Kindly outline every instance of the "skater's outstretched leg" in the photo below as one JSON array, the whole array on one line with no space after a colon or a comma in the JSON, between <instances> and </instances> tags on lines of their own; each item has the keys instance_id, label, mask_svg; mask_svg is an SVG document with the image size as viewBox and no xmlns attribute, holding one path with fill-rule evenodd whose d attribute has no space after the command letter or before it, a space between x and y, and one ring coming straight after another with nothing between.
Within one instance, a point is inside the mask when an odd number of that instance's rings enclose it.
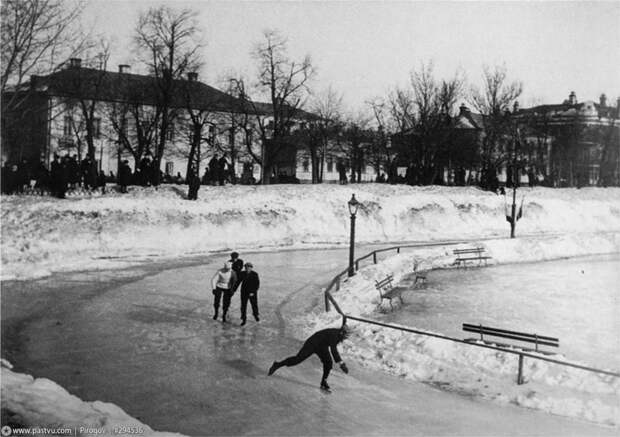
<instances>
[{"instance_id":1,"label":"skater's outstretched leg","mask_svg":"<svg viewBox=\"0 0 620 437\"><path fill-rule=\"evenodd\" d=\"M321 383L321 388L325 390L329 390L330 389L327 383L327 379L331 370L333 366L333 362L329 352L327 348L317 351L317 355L318 355L323 365L323 373Z\"/></svg>"},{"instance_id":2,"label":"skater's outstretched leg","mask_svg":"<svg viewBox=\"0 0 620 437\"><path fill-rule=\"evenodd\" d=\"M314 353L311 347L304 345L298 353L297 355L289 357L279 362L274 361L269 371L269 375L272 375L277 370L281 367L285 366L290 367L299 364L305 360L309 357Z\"/></svg>"}]
</instances>

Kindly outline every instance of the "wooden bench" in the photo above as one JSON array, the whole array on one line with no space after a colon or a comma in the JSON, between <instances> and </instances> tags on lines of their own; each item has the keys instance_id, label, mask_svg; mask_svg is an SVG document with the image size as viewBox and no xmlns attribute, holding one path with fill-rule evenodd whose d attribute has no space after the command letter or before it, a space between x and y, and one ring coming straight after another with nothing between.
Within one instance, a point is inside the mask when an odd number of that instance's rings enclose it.
<instances>
[{"instance_id":1,"label":"wooden bench","mask_svg":"<svg viewBox=\"0 0 620 437\"><path fill-rule=\"evenodd\" d=\"M380 281L375 281L375 286L378 291L381 299L380 306L384 299L388 300L390 304L391 309L393 310L392 301L393 298L398 297L402 305L403 301L401 295L404 289L394 288L393 283L393 275L391 274L387 276L387 277Z\"/></svg>"},{"instance_id":2,"label":"wooden bench","mask_svg":"<svg viewBox=\"0 0 620 437\"><path fill-rule=\"evenodd\" d=\"M487 260L492 258L489 256L484 255L486 250L482 247L473 247L475 248L455 249L453 250L453 254L457 256L453 264L458 267L463 266L467 266L467 262L472 261L478 261L479 267L482 263L483 260L487 266Z\"/></svg>"},{"instance_id":3,"label":"wooden bench","mask_svg":"<svg viewBox=\"0 0 620 437\"><path fill-rule=\"evenodd\" d=\"M418 281L422 282L420 283L425 283L427 279L427 271L422 270L418 270L419 263L416 260L413 265L413 272L415 275L414 285L418 284Z\"/></svg>"},{"instance_id":4,"label":"wooden bench","mask_svg":"<svg viewBox=\"0 0 620 437\"><path fill-rule=\"evenodd\" d=\"M530 349L519 346L518 347L526 351L534 351L546 354L553 354L553 352L543 351L539 350L539 346L544 346L559 347L559 339L557 338L533 334L519 332L489 327L481 325L467 324L463 323L463 331L479 334L480 338L474 338L464 339L467 341L481 341L488 344L492 343L502 347L513 347L518 345L506 344L502 343L486 341L484 335L515 340L522 342L533 343L535 344L535 349Z\"/></svg>"}]
</instances>

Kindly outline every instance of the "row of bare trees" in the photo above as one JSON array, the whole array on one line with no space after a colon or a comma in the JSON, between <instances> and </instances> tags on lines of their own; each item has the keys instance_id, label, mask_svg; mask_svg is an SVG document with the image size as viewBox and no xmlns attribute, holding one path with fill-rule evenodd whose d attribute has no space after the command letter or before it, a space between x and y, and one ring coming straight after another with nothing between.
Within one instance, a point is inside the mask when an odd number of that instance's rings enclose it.
<instances>
[{"instance_id":1,"label":"row of bare trees","mask_svg":"<svg viewBox=\"0 0 620 437\"><path fill-rule=\"evenodd\" d=\"M133 156L136 166L145 155L151 155L157 170L165 154L176 153L187 159L186 179L196 178L206 151L227 154L232 167L240 157L260 166L262 183L268 183L282 163L282 156L302 150L308 156L313 184L324 180L326 158L331 155L347 161L350 181L360 181L365 167L370 165L378 173L387 173L387 180L396 181L396 167L408 166L408 183L427 184L442 182L443 174L467 170L477 175L477 183L487 187L495 186L498 169L514 163L518 148L521 166L534 163L542 168L549 137L567 135L566 144L579 143L581 132L551 132L539 118L529 126L527 120L521 120L521 130L528 129L527 135L519 135L519 127L510 113L523 88L521 82L509 80L506 67L484 68L481 87L468 89L462 71L447 79L438 78L431 62L423 63L411 73L407 85L394 87L386 96L369 100L366 109L353 115L343 107L342 95L332 88L319 93L311 88L317 71L309 55L297 59L289 54L286 37L274 30L266 30L251 53L256 68L254 75L230 74L224 78L225 90L231 99L223 105L232 110L218 111L215 104L204 106L197 99L197 82L186 78L204 66L201 51L204 44L194 11L163 6L149 8L141 13L135 26L133 40L137 62L152 76L155 86L147 92L136 83L136 75L126 75L126 83L111 83L107 68L110 55L110 45L78 30L82 3L73 4L58 0L7 0L2 3L2 92L18 88L32 75L54 72L70 58L80 56L86 69L74 68L62 104L74 122L72 129L79 158L83 149L93 164L97 161L95 140L103 123L111 126L111 138L118 146L118 159L127 154ZM459 102L468 102L475 112L478 130L455 127ZM12 93L10 99L3 99L3 130L17 119L4 115L20 113L21 93ZM123 99L105 98L109 92L122 93ZM578 147L566 147L565 156L578 152ZM602 152L605 157L614 153L611 146ZM610 144L617 129L609 129Z\"/></svg>"}]
</instances>

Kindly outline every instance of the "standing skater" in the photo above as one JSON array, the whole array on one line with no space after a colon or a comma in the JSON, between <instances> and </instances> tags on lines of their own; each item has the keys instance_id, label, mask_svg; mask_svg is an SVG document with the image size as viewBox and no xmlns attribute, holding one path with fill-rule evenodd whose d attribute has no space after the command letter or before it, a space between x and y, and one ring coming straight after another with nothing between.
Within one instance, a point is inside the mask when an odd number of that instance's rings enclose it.
<instances>
[{"instance_id":1,"label":"standing skater","mask_svg":"<svg viewBox=\"0 0 620 437\"><path fill-rule=\"evenodd\" d=\"M327 379L332 368L332 359L329 352L336 363L340 363L340 367L343 372L348 373L347 365L342 361L336 346L349 336L345 325L341 328L329 328L318 331L308 338L296 356L289 357L280 362L274 361L270 369L268 374L271 375L282 366L291 367L301 363L313 354L317 354L323 365L323 374L320 386L321 390L330 391L330 387L327 383Z\"/></svg>"},{"instance_id":2,"label":"standing skater","mask_svg":"<svg viewBox=\"0 0 620 437\"><path fill-rule=\"evenodd\" d=\"M237 280L235 272L232 270L230 262L225 262L223 267L216 272L211 281L214 297L214 305L215 313L212 319L217 320L220 301L223 293L224 296L222 308L223 312L221 321L226 322L226 315L230 305L232 294L235 292L233 288Z\"/></svg>"},{"instance_id":3,"label":"standing skater","mask_svg":"<svg viewBox=\"0 0 620 437\"><path fill-rule=\"evenodd\" d=\"M231 266L232 270L236 273L237 277L238 281L239 280L239 276L243 269L244 265L244 264L243 260L239 258L239 256L238 252L232 252L230 256L232 258L228 261L231 262Z\"/></svg>"},{"instance_id":4,"label":"standing skater","mask_svg":"<svg viewBox=\"0 0 620 437\"><path fill-rule=\"evenodd\" d=\"M251 304L253 315L256 321L260 321L259 316L257 300L257 294L260 284L259 276L253 269L253 264L249 262L245 264L245 271L241 272L239 276L239 281L241 284L241 317L242 321L241 326L246 325L247 304L249 299Z\"/></svg>"}]
</instances>

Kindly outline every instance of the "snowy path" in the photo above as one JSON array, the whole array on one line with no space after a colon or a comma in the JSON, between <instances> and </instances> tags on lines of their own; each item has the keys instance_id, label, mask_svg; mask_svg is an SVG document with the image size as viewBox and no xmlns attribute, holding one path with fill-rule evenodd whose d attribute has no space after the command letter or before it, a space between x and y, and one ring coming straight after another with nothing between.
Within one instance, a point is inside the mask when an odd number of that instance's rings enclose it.
<instances>
[{"instance_id":1,"label":"snowy path","mask_svg":"<svg viewBox=\"0 0 620 437\"><path fill-rule=\"evenodd\" d=\"M287 321L319 303L321 288L346 260L346 249L249 254L241 257L254 263L263 284L259 295L262 319L258 325L249 320L245 329L238 326L238 295L234 296L231 311L233 325L211 320L212 311L209 279L222 260L213 258L199 265L152 265L123 270L65 274L37 281L4 283L2 291L2 356L15 363L17 371L48 377L85 400L97 399L113 402L154 429L176 431L191 435L463 435L614 435L613 430L510 406L496 406L361 368L351 363L349 376L335 371L330 379L334 394L324 395L318 389L320 365L316 357L293 369L281 369L273 378L265 375L272 360L295 353L302 342L293 338Z\"/></svg>"}]
</instances>

